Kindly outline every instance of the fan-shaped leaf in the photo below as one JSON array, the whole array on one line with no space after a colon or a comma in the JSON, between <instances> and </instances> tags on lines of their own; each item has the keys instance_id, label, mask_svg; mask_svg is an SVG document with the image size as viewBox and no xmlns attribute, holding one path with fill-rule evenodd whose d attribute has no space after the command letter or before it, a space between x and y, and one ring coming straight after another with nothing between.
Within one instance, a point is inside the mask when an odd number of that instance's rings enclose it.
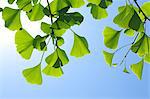
<instances>
[{"instance_id":1,"label":"fan-shaped leaf","mask_svg":"<svg viewBox=\"0 0 150 99\"><path fill-rule=\"evenodd\" d=\"M89 48L88 50L88 45L87 40L83 37L80 36L76 34L74 34L74 42L73 47L70 54L71 56L80 57L84 56L85 55L90 53Z\"/></svg>"},{"instance_id":2,"label":"fan-shaped leaf","mask_svg":"<svg viewBox=\"0 0 150 99\"><path fill-rule=\"evenodd\" d=\"M76 8L78 8L84 5L85 4L84 0L67 0L70 2L71 6L71 7Z\"/></svg>"},{"instance_id":3,"label":"fan-shaped leaf","mask_svg":"<svg viewBox=\"0 0 150 99\"><path fill-rule=\"evenodd\" d=\"M32 21L36 21L41 20L44 16L44 12L43 11L44 7L40 4L36 4L36 6L35 4L31 11L30 10L27 14L28 18Z\"/></svg>"},{"instance_id":4,"label":"fan-shaped leaf","mask_svg":"<svg viewBox=\"0 0 150 99\"><path fill-rule=\"evenodd\" d=\"M149 17L150 17L150 2L145 2L141 7L142 11Z\"/></svg>"},{"instance_id":5,"label":"fan-shaped leaf","mask_svg":"<svg viewBox=\"0 0 150 99\"><path fill-rule=\"evenodd\" d=\"M104 38L104 42L105 46L112 49L116 49L117 48L120 35L120 32L122 31L117 31L109 27L105 27L104 31L103 32Z\"/></svg>"},{"instance_id":6,"label":"fan-shaped leaf","mask_svg":"<svg viewBox=\"0 0 150 99\"><path fill-rule=\"evenodd\" d=\"M50 24L48 24L44 22L42 22L41 25L41 29L44 33L49 34L52 32L50 28Z\"/></svg>"},{"instance_id":7,"label":"fan-shaped leaf","mask_svg":"<svg viewBox=\"0 0 150 99\"><path fill-rule=\"evenodd\" d=\"M131 69L132 71L138 78L140 81L142 79L142 75L144 63L144 62L143 58L141 61L135 64L131 65Z\"/></svg>"},{"instance_id":8,"label":"fan-shaped leaf","mask_svg":"<svg viewBox=\"0 0 150 99\"><path fill-rule=\"evenodd\" d=\"M40 64L36 66L35 67L26 69L23 71L23 75L28 82L32 84L36 84L41 85L42 83L42 79L41 68L41 64Z\"/></svg>"},{"instance_id":9,"label":"fan-shaped leaf","mask_svg":"<svg viewBox=\"0 0 150 99\"><path fill-rule=\"evenodd\" d=\"M24 11L29 12L32 8L31 0L17 0L17 3L18 7Z\"/></svg>"},{"instance_id":10,"label":"fan-shaped leaf","mask_svg":"<svg viewBox=\"0 0 150 99\"><path fill-rule=\"evenodd\" d=\"M58 46L62 46L64 43L64 39L61 37L57 37L57 42Z\"/></svg>"},{"instance_id":11,"label":"fan-shaped leaf","mask_svg":"<svg viewBox=\"0 0 150 99\"><path fill-rule=\"evenodd\" d=\"M8 0L9 5L10 4L14 4L12 3L16 0Z\"/></svg>"},{"instance_id":12,"label":"fan-shaped leaf","mask_svg":"<svg viewBox=\"0 0 150 99\"><path fill-rule=\"evenodd\" d=\"M34 40L32 36L27 32L23 29L24 30L20 30L16 32L15 38L15 42L16 44L17 50L22 57L26 59L30 59L31 56L34 48L33 45L33 40Z\"/></svg>"},{"instance_id":13,"label":"fan-shaped leaf","mask_svg":"<svg viewBox=\"0 0 150 99\"><path fill-rule=\"evenodd\" d=\"M148 63L150 63L150 54L146 54L148 55L145 55L144 60Z\"/></svg>"},{"instance_id":14,"label":"fan-shaped leaf","mask_svg":"<svg viewBox=\"0 0 150 99\"><path fill-rule=\"evenodd\" d=\"M112 66L112 62L114 55L114 53L108 53L110 52L103 51L103 53L105 60L108 65Z\"/></svg>"},{"instance_id":15,"label":"fan-shaped leaf","mask_svg":"<svg viewBox=\"0 0 150 99\"><path fill-rule=\"evenodd\" d=\"M134 36L134 32L135 34L134 30L130 29L126 29L124 32L126 35L130 37Z\"/></svg>"},{"instance_id":16,"label":"fan-shaped leaf","mask_svg":"<svg viewBox=\"0 0 150 99\"><path fill-rule=\"evenodd\" d=\"M20 10L18 9L14 9L7 7L5 7L2 13L2 16L5 22L5 27L9 28L11 30L19 30L22 26L20 20Z\"/></svg>"},{"instance_id":17,"label":"fan-shaped leaf","mask_svg":"<svg viewBox=\"0 0 150 99\"><path fill-rule=\"evenodd\" d=\"M99 5L101 0L88 0L88 2L94 4Z\"/></svg>"}]
</instances>

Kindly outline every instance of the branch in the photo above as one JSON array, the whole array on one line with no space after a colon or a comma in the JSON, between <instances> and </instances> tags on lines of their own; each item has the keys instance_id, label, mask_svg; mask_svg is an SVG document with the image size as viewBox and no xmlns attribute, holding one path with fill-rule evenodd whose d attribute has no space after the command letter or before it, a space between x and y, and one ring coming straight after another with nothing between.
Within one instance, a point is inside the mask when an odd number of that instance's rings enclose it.
<instances>
[{"instance_id":1,"label":"branch","mask_svg":"<svg viewBox=\"0 0 150 99\"><path fill-rule=\"evenodd\" d=\"M148 20L150 21L150 20L143 11L140 6L137 2L137 0L134 0L135 3L144 16L145 17L145 21Z\"/></svg>"}]
</instances>

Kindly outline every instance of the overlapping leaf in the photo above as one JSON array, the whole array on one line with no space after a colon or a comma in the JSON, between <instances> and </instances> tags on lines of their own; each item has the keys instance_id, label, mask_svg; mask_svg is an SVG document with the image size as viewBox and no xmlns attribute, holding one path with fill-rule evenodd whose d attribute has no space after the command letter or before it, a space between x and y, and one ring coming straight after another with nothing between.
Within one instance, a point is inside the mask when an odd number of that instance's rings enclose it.
<instances>
[{"instance_id":1,"label":"overlapping leaf","mask_svg":"<svg viewBox=\"0 0 150 99\"><path fill-rule=\"evenodd\" d=\"M32 8L31 0L17 0L17 4L20 9L24 11L29 12Z\"/></svg>"},{"instance_id":2,"label":"overlapping leaf","mask_svg":"<svg viewBox=\"0 0 150 99\"><path fill-rule=\"evenodd\" d=\"M149 16L150 18L150 2L145 2L141 7L141 8L148 18Z\"/></svg>"},{"instance_id":3,"label":"overlapping leaf","mask_svg":"<svg viewBox=\"0 0 150 99\"><path fill-rule=\"evenodd\" d=\"M9 5L10 4L14 4L12 3L16 0L8 0Z\"/></svg>"},{"instance_id":4,"label":"overlapping leaf","mask_svg":"<svg viewBox=\"0 0 150 99\"><path fill-rule=\"evenodd\" d=\"M103 51L103 53L106 63L110 66L112 66L113 56L114 58L114 53L110 53L105 51Z\"/></svg>"},{"instance_id":5,"label":"overlapping leaf","mask_svg":"<svg viewBox=\"0 0 150 99\"><path fill-rule=\"evenodd\" d=\"M68 0L70 3L72 8L78 8L84 5L85 4L84 0Z\"/></svg>"}]
</instances>

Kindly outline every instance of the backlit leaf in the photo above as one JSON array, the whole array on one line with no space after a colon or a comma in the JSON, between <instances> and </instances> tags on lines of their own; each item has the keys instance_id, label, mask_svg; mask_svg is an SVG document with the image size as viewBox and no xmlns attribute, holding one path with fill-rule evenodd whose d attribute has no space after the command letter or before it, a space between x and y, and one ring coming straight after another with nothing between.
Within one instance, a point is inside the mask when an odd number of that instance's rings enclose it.
<instances>
[{"instance_id":1,"label":"backlit leaf","mask_svg":"<svg viewBox=\"0 0 150 99\"><path fill-rule=\"evenodd\" d=\"M145 55L144 60L148 63L150 63L150 54L146 54L148 55Z\"/></svg>"},{"instance_id":2,"label":"backlit leaf","mask_svg":"<svg viewBox=\"0 0 150 99\"><path fill-rule=\"evenodd\" d=\"M105 27L104 31L103 32L104 38L104 42L105 46L112 49L116 49L117 48L120 35L120 32L122 31L117 31L109 27Z\"/></svg>"},{"instance_id":3,"label":"backlit leaf","mask_svg":"<svg viewBox=\"0 0 150 99\"><path fill-rule=\"evenodd\" d=\"M48 24L44 22L42 22L41 25L41 29L44 33L48 34L52 32L52 30L50 28L50 24Z\"/></svg>"},{"instance_id":4,"label":"backlit leaf","mask_svg":"<svg viewBox=\"0 0 150 99\"><path fill-rule=\"evenodd\" d=\"M5 27L10 28L8 29L15 31L13 30L18 30L22 27L20 19L20 10L18 9L14 9L6 7L3 9L2 16L5 22Z\"/></svg>"},{"instance_id":5,"label":"backlit leaf","mask_svg":"<svg viewBox=\"0 0 150 99\"><path fill-rule=\"evenodd\" d=\"M36 84L41 85L42 83L42 79L41 68L41 64L40 64L36 66L31 68L26 69L22 72L23 74L23 75L27 81L28 82L32 84Z\"/></svg>"},{"instance_id":6,"label":"backlit leaf","mask_svg":"<svg viewBox=\"0 0 150 99\"><path fill-rule=\"evenodd\" d=\"M137 76L140 81L142 79L142 75L144 63L144 62L143 58L141 61L135 64L132 64L131 67L132 72Z\"/></svg>"},{"instance_id":7,"label":"backlit leaf","mask_svg":"<svg viewBox=\"0 0 150 99\"><path fill-rule=\"evenodd\" d=\"M128 36L130 37L134 36L135 31L131 29L127 29L123 32Z\"/></svg>"},{"instance_id":8,"label":"backlit leaf","mask_svg":"<svg viewBox=\"0 0 150 99\"><path fill-rule=\"evenodd\" d=\"M146 16L150 17L150 0L149 2L145 2L141 7L141 8L146 15Z\"/></svg>"},{"instance_id":9,"label":"backlit leaf","mask_svg":"<svg viewBox=\"0 0 150 99\"><path fill-rule=\"evenodd\" d=\"M17 0L17 3L18 7L24 11L29 12L32 8L31 0Z\"/></svg>"},{"instance_id":10,"label":"backlit leaf","mask_svg":"<svg viewBox=\"0 0 150 99\"><path fill-rule=\"evenodd\" d=\"M17 49L17 50L22 57L26 59L30 59L31 56L34 48L33 45L33 40L34 40L32 36L26 31L24 29L22 30L18 30L16 33L15 38L15 42Z\"/></svg>"},{"instance_id":11,"label":"backlit leaf","mask_svg":"<svg viewBox=\"0 0 150 99\"><path fill-rule=\"evenodd\" d=\"M106 63L110 66L112 66L112 62L114 55L113 53L108 53L110 52L103 51L103 53Z\"/></svg>"},{"instance_id":12,"label":"backlit leaf","mask_svg":"<svg viewBox=\"0 0 150 99\"><path fill-rule=\"evenodd\" d=\"M78 8L84 5L85 4L84 0L68 0L70 3L72 8Z\"/></svg>"},{"instance_id":13,"label":"backlit leaf","mask_svg":"<svg viewBox=\"0 0 150 99\"><path fill-rule=\"evenodd\" d=\"M8 0L9 5L10 4L14 4L12 3L16 0Z\"/></svg>"},{"instance_id":14,"label":"backlit leaf","mask_svg":"<svg viewBox=\"0 0 150 99\"><path fill-rule=\"evenodd\" d=\"M88 45L87 40L83 37L80 36L76 34L74 34L74 42L73 47L70 54L71 56L80 57L84 56L85 55L90 53L89 48L88 50Z\"/></svg>"}]
</instances>

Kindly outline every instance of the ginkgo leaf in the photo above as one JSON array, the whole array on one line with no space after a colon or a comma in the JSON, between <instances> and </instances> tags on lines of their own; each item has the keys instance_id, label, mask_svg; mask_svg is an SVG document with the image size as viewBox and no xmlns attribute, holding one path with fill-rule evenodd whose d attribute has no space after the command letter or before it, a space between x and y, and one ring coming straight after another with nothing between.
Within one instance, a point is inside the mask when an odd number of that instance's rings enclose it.
<instances>
[{"instance_id":1,"label":"ginkgo leaf","mask_svg":"<svg viewBox=\"0 0 150 99\"><path fill-rule=\"evenodd\" d=\"M58 68L52 67L47 66L43 71L45 74L49 76L60 77L63 75L63 71L61 67Z\"/></svg>"},{"instance_id":2,"label":"ginkgo leaf","mask_svg":"<svg viewBox=\"0 0 150 99\"><path fill-rule=\"evenodd\" d=\"M85 38L78 35L74 33L74 42L73 47L70 54L71 56L80 57L84 56L85 55L90 53L89 49L88 48L88 44L86 39Z\"/></svg>"},{"instance_id":3,"label":"ginkgo leaf","mask_svg":"<svg viewBox=\"0 0 150 99\"><path fill-rule=\"evenodd\" d=\"M144 60L145 62L150 63L150 54L146 54L148 55L145 55Z\"/></svg>"},{"instance_id":4,"label":"ginkgo leaf","mask_svg":"<svg viewBox=\"0 0 150 99\"><path fill-rule=\"evenodd\" d=\"M146 34L142 33L141 33L138 38L138 39L135 44L133 44L131 48L132 52L136 53L140 56L146 55L146 54L150 53L150 36L149 38Z\"/></svg>"},{"instance_id":5,"label":"ginkgo leaf","mask_svg":"<svg viewBox=\"0 0 150 99\"><path fill-rule=\"evenodd\" d=\"M31 0L17 0L17 2L16 2L19 8L24 11L29 12L32 8Z\"/></svg>"},{"instance_id":6,"label":"ginkgo leaf","mask_svg":"<svg viewBox=\"0 0 150 99\"><path fill-rule=\"evenodd\" d=\"M41 85L42 83L42 79L41 68L41 64L38 65L34 67L23 70L22 74L23 72L23 75L27 81L28 82L32 84L36 84Z\"/></svg>"},{"instance_id":7,"label":"ginkgo leaf","mask_svg":"<svg viewBox=\"0 0 150 99\"><path fill-rule=\"evenodd\" d=\"M32 21L36 21L41 20L44 16L44 12L43 11L44 7L40 4L36 4L36 6L35 4L31 11L30 10L27 14L28 18Z\"/></svg>"},{"instance_id":8,"label":"ginkgo leaf","mask_svg":"<svg viewBox=\"0 0 150 99\"><path fill-rule=\"evenodd\" d=\"M88 7L91 6L91 13L93 17L93 18L98 19L106 18L108 15L107 11L106 10L102 8L97 5L93 4L88 4Z\"/></svg>"},{"instance_id":9,"label":"ginkgo leaf","mask_svg":"<svg viewBox=\"0 0 150 99\"><path fill-rule=\"evenodd\" d=\"M120 32L122 31L118 31L113 29L109 27L105 27L104 31L103 32L104 38L104 42L105 46L111 49L116 49L117 48L120 35Z\"/></svg>"},{"instance_id":10,"label":"ginkgo leaf","mask_svg":"<svg viewBox=\"0 0 150 99\"><path fill-rule=\"evenodd\" d=\"M123 71L125 73L129 74L131 72L128 71L126 67L125 67Z\"/></svg>"},{"instance_id":11,"label":"ginkgo leaf","mask_svg":"<svg viewBox=\"0 0 150 99\"><path fill-rule=\"evenodd\" d=\"M15 31L13 30L18 30L22 27L20 19L20 10L18 9L14 9L7 7L6 7L3 9L2 16L5 22L5 27L10 28L8 29Z\"/></svg>"},{"instance_id":12,"label":"ginkgo leaf","mask_svg":"<svg viewBox=\"0 0 150 99\"><path fill-rule=\"evenodd\" d=\"M31 56L34 48L33 45L33 40L34 40L32 36L26 31L24 29L22 30L18 30L16 33L15 38L15 42L17 49L17 50L21 56L25 59L30 59Z\"/></svg>"},{"instance_id":13,"label":"ginkgo leaf","mask_svg":"<svg viewBox=\"0 0 150 99\"><path fill-rule=\"evenodd\" d=\"M55 36L60 37L66 32L66 29L59 29L61 30L54 29L54 32Z\"/></svg>"},{"instance_id":14,"label":"ginkgo leaf","mask_svg":"<svg viewBox=\"0 0 150 99\"><path fill-rule=\"evenodd\" d=\"M132 72L137 76L140 81L142 79L142 75L144 63L144 62L143 58L141 61L135 64L132 64L131 67Z\"/></svg>"},{"instance_id":15,"label":"ginkgo leaf","mask_svg":"<svg viewBox=\"0 0 150 99\"><path fill-rule=\"evenodd\" d=\"M74 12L72 13L67 13L61 16L52 24L52 28L57 29L67 29L74 25L80 25L83 21L84 17L79 13L78 12Z\"/></svg>"},{"instance_id":16,"label":"ginkgo leaf","mask_svg":"<svg viewBox=\"0 0 150 99\"><path fill-rule=\"evenodd\" d=\"M72 8L78 8L84 5L85 4L84 0L68 0L70 3Z\"/></svg>"},{"instance_id":17,"label":"ginkgo leaf","mask_svg":"<svg viewBox=\"0 0 150 99\"><path fill-rule=\"evenodd\" d=\"M113 1L111 0L101 0L101 1L99 5L100 7L105 9L110 5L111 5Z\"/></svg>"},{"instance_id":18,"label":"ginkgo leaf","mask_svg":"<svg viewBox=\"0 0 150 99\"><path fill-rule=\"evenodd\" d=\"M33 0L31 1L35 4L37 4L38 0Z\"/></svg>"},{"instance_id":19,"label":"ginkgo leaf","mask_svg":"<svg viewBox=\"0 0 150 99\"><path fill-rule=\"evenodd\" d=\"M146 14L146 16L150 17L150 2L145 2L141 7L142 11Z\"/></svg>"},{"instance_id":20,"label":"ginkgo leaf","mask_svg":"<svg viewBox=\"0 0 150 99\"><path fill-rule=\"evenodd\" d=\"M50 3L51 13L51 14L55 15L53 14L58 14L58 11L64 8L69 6L69 4L65 1L67 0L54 0ZM48 6L47 7L48 9Z\"/></svg>"},{"instance_id":21,"label":"ginkgo leaf","mask_svg":"<svg viewBox=\"0 0 150 99\"><path fill-rule=\"evenodd\" d=\"M99 5L101 0L88 0L88 2L94 4Z\"/></svg>"},{"instance_id":22,"label":"ginkgo leaf","mask_svg":"<svg viewBox=\"0 0 150 99\"><path fill-rule=\"evenodd\" d=\"M106 62L109 66L112 66L113 56L114 58L114 53L110 53L105 51L103 51L104 58Z\"/></svg>"},{"instance_id":23,"label":"ginkgo leaf","mask_svg":"<svg viewBox=\"0 0 150 99\"><path fill-rule=\"evenodd\" d=\"M43 37L42 37L39 35L37 35L34 40L33 43L34 48L38 49L40 51L46 51L47 49L46 43L45 40L47 39L48 35Z\"/></svg>"},{"instance_id":24,"label":"ginkgo leaf","mask_svg":"<svg viewBox=\"0 0 150 99\"><path fill-rule=\"evenodd\" d=\"M130 37L134 36L135 32L135 31L131 29L127 29L123 32L128 36Z\"/></svg>"},{"instance_id":25,"label":"ginkgo leaf","mask_svg":"<svg viewBox=\"0 0 150 99\"><path fill-rule=\"evenodd\" d=\"M10 4L14 4L12 3L16 0L8 0L9 5Z\"/></svg>"},{"instance_id":26,"label":"ginkgo leaf","mask_svg":"<svg viewBox=\"0 0 150 99\"><path fill-rule=\"evenodd\" d=\"M123 11L122 11L115 17L113 21L115 21L113 22L123 28L127 28L126 29L130 28L137 31L141 28L142 22L139 16L132 6L131 6L127 4L126 5L126 6Z\"/></svg>"},{"instance_id":27,"label":"ginkgo leaf","mask_svg":"<svg viewBox=\"0 0 150 99\"><path fill-rule=\"evenodd\" d=\"M50 24L48 24L44 22L42 22L41 25L41 29L44 33L48 34L52 32L52 30L50 28Z\"/></svg>"},{"instance_id":28,"label":"ginkgo leaf","mask_svg":"<svg viewBox=\"0 0 150 99\"><path fill-rule=\"evenodd\" d=\"M62 46L64 43L64 39L61 37L57 37L57 42L58 46Z\"/></svg>"}]
</instances>

